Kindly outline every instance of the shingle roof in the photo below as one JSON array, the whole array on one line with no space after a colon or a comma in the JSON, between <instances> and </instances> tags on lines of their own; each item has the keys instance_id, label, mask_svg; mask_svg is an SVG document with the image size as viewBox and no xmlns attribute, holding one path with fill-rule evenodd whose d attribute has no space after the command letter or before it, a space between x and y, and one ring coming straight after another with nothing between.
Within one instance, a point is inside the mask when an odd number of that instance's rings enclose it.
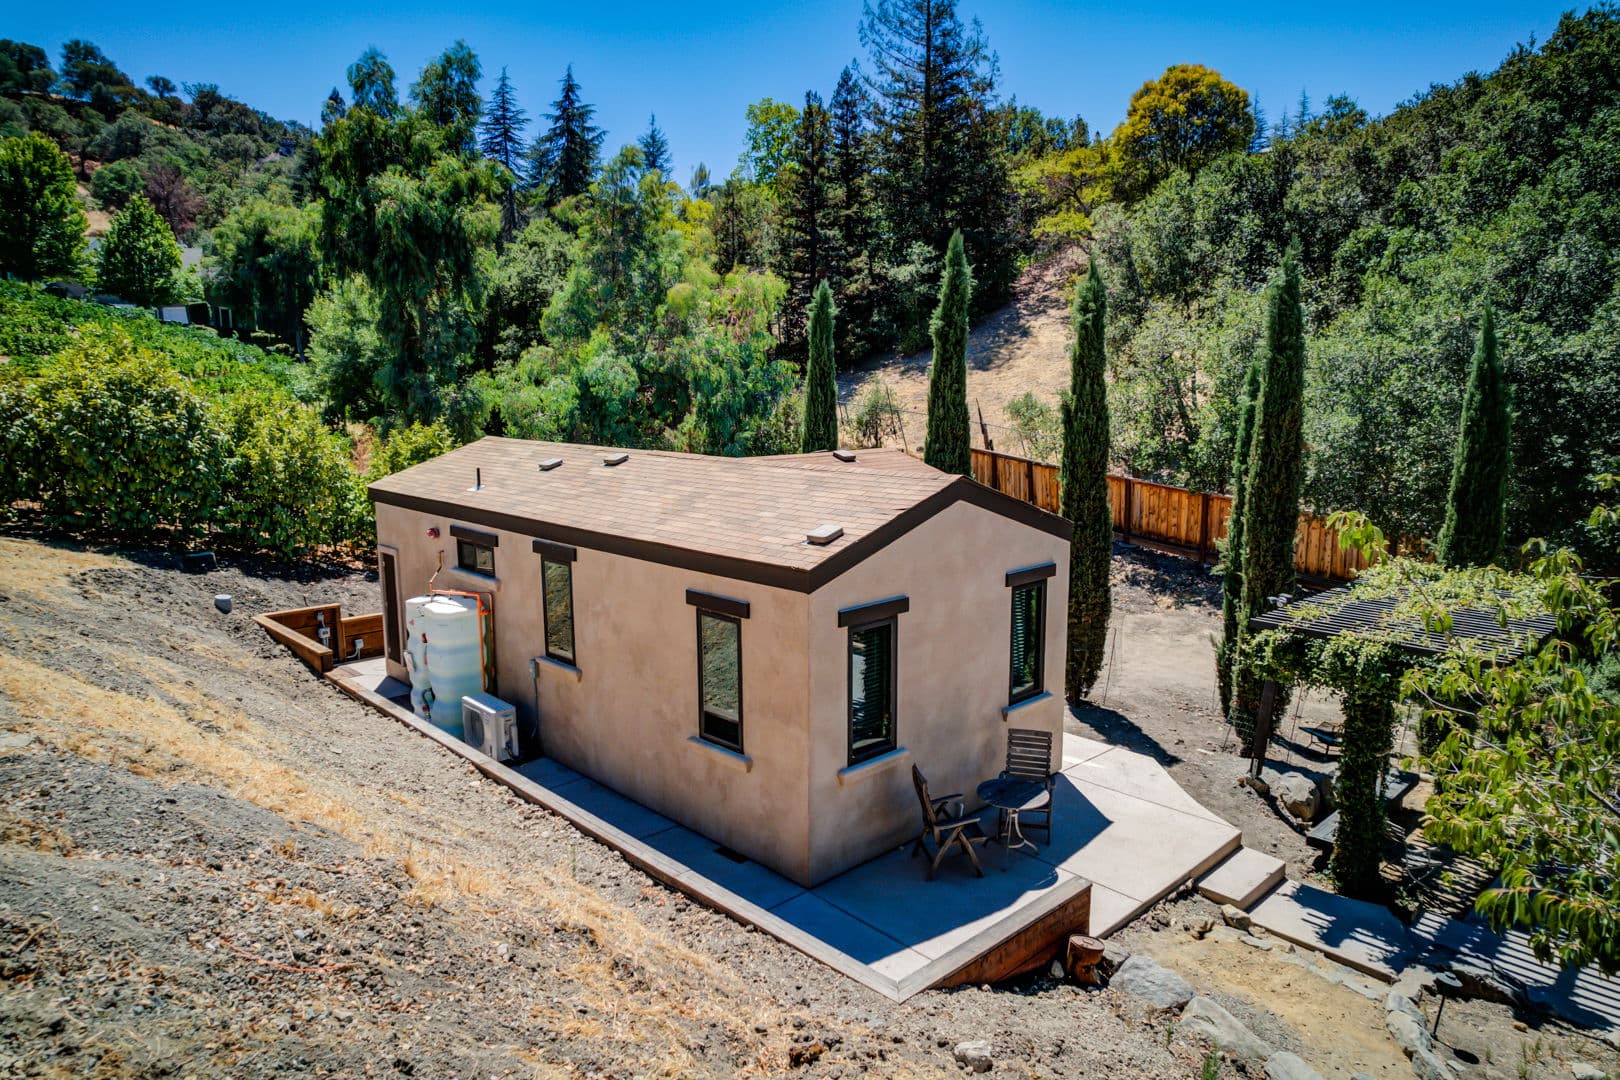
<instances>
[{"instance_id":1,"label":"shingle roof","mask_svg":"<svg viewBox=\"0 0 1620 1080\"><path fill-rule=\"evenodd\" d=\"M943 473L897 451L858 451L854 462L837 461L830 453L766 458L732 458L632 449L623 465L603 465L613 448L488 437L373 483L369 491L376 502L404 506L553 541L606 549L807 592L950 504L965 500L1066 538L1067 522L964 478ZM843 536L828 545L807 544L806 533L827 524L842 526ZM560 457L562 465L542 472L540 463Z\"/></svg>"}]
</instances>

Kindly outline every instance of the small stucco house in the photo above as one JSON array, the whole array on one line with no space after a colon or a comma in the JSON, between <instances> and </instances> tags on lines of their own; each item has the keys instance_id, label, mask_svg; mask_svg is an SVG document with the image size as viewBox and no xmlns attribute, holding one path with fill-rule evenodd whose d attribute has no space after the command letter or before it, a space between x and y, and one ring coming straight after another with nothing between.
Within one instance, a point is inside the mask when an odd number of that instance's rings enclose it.
<instances>
[{"instance_id":1,"label":"small stucco house","mask_svg":"<svg viewBox=\"0 0 1620 1080\"><path fill-rule=\"evenodd\" d=\"M1009 726L1061 732L1070 526L1064 520L966 478L940 472L897 450L869 450L745 459L516 440L492 436L377 481L369 489L375 505L389 673L405 681L402 607L430 587L489 594L494 628L494 694L517 707L525 756L543 753L800 884L812 886L916 835L920 821L909 765L919 765L935 792L967 792L1001 770Z\"/></svg>"}]
</instances>

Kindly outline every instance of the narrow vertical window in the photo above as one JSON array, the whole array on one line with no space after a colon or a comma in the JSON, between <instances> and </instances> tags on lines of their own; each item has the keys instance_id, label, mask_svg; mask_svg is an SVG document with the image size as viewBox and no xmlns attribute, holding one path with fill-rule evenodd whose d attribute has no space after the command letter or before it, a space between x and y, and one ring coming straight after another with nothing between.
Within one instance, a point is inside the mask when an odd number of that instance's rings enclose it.
<instances>
[{"instance_id":1,"label":"narrow vertical window","mask_svg":"<svg viewBox=\"0 0 1620 1080\"><path fill-rule=\"evenodd\" d=\"M1046 581L1037 581L1012 588L1009 703L1015 704L1040 694L1043 690L1044 637Z\"/></svg>"},{"instance_id":2,"label":"narrow vertical window","mask_svg":"<svg viewBox=\"0 0 1620 1080\"><path fill-rule=\"evenodd\" d=\"M740 623L737 619L700 609L697 613L698 654L699 658L700 735L704 740L743 753L742 674L740 650Z\"/></svg>"},{"instance_id":3,"label":"narrow vertical window","mask_svg":"<svg viewBox=\"0 0 1620 1080\"><path fill-rule=\"evenodd\" d=\"M544 558L542 565L545 640L547 657L573 665L575 661L574 619L570 562Z\"/></svg>"},{"instance_id":4,"label":"narrow vertical window","mask_svg":"<svg viewBox=\"0 0 1620 1080\"><path fill-rule=\"evenodd\" d=\"M895 700L896 620L889 620L852 627L849 634L849 764L853 765L891 751L896 748Z\"/></svg>"}]
</instances>

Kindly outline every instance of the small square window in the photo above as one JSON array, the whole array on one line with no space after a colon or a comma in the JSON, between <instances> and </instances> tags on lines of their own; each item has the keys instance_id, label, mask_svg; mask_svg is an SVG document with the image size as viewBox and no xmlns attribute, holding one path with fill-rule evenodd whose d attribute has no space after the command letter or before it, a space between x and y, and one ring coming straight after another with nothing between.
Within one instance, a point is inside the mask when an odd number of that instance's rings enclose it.
<instances>
[{"instance_id":1,"label":"small square window","mask_svg":"<svg viewBox=\"0 0 1620 1080\"><path fill-rule=\"evenodd\" d=\"M458 569L491 577L495 576L494 547L464 539L458 539Z\"/></svg>"}]
</instances>

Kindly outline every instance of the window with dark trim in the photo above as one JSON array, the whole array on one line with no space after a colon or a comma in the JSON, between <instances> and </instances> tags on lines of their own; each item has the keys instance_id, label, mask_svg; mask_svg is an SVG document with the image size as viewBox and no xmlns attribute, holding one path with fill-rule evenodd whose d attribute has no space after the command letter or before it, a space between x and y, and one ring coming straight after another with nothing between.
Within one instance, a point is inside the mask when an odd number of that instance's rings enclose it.
<instances>
[{"instance_id":1,"label":"window with dark trim","mask_svg":"<svg viewBox=\"0 0 1620 1080\"><path fill-rule=\"evenodd\" d=\"M1043 693L1044 633L1046 598L1046 580L1040 580L1016 586L1012 590L1011 612L1010 681L1009 704L1016 704Z\"/></svg>"},{"instance_id":2,"label":"window with dark trim","mask_svg":"<svg viewBox=\"0 0 1620 1080\"><path fill-rule=\"evenodd\" d=\"M891 618L851 626L849 632L849 765L855 765L896 749L896 667L897 619Z\"/></svg>"},{"instance_id":3,"label":"window with dark trim","mask_svg":"<svg viewBox=\"0 0 1620 1080\"><path fill-rule=\"evenodd\" d=\"M491 577L495 576L494 547L472 540L461 538L457 540L457 565L459 569L484 576Z\"/></svg>"},{"instance_id":4,"label":"window with dark trim","mask_svg":"<svg viewBox=\"0 0 1620 1080\"><path fill-rule=\"evenodd\" d=\"M743 724L740 619L700 608L697 612L698 677L700 710L700 737L707 741L739 753L743 753Z\"/></svg>"},{"instance_id":5,"label":"window with dark trim","mask_svg":"<svg viewBox=\"0 0 1620 1080\"><path fill-rule=\"evenodd\" d=\"M575 664L574 612L572 595L571 562L543 556L542 563L543 606L546 656L571 665Z\"/></svg>"}]
</instances>

